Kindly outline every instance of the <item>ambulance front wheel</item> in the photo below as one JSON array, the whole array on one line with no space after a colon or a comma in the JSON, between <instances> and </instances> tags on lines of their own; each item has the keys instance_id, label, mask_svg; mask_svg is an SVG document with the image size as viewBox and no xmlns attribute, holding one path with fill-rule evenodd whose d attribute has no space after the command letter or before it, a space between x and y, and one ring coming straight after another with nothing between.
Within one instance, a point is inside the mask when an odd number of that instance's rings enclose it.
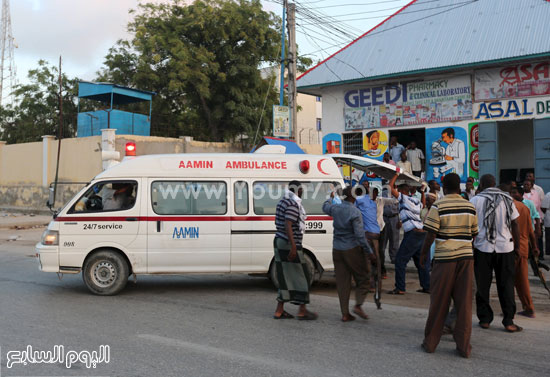
<instances>
[{"instance_id":1,"label":"ambulance front wheel","mask_svg":"<svg viewBox=\"0 0 550 377\"><path fill-rule=\"evenodd\" d=\"M108 250L102 250L93 254L85 261L83 269L83 279L85 284L92 293L99 295L115 295L121 291L127 284L129 273L129 268L125 259L116 252Z\"/></svg>"},{"instance_id":2,"label":"ambulance front wheel","mask_svg":"<svg viewBox=\"0 0 550 377\"><path fill-rule=\"evenodd\" d=\"M315 282L316 270L315 264L312 259L308 254L304 252L303 254L306 267L308 271L308 282L310 287ZM278 280L276 268L274 259L272 262L269 271L269 277L275 288L279 289L279 280Z\"/></svg>"}]
</instances>

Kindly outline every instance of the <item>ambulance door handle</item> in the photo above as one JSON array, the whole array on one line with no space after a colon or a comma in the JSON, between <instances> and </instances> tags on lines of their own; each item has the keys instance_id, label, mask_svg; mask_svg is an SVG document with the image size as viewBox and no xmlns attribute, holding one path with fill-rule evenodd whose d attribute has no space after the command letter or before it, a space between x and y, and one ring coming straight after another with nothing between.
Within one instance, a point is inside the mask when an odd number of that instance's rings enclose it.
<instances>
[{"instance_id":1,"label":"ambulance door handle","mask_svg":"<svg viewBox=\"0 0 550 377\"><path fill-rule=\"evenodd\" d=\"M161 232L161 221L157 221L157 232Z\"/></svg>"},{"instance_id":2,"label":"ambulance door handle","mask_svg":"<svg viewBox=\"0 0 550 377\"><path fill-rule=\"evenodd\" d=\"M126 221L138 221L138 218L133 217L130 217L126 218Z\"/></svg>"}]
</instances>

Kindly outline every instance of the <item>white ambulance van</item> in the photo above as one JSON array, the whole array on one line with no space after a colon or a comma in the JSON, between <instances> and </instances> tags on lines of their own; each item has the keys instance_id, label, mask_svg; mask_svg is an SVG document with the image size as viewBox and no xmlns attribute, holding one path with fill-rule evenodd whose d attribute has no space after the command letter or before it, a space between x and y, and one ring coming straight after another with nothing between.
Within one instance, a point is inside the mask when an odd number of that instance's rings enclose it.
<instances>
[{"instance_id":1,"label":"white ambulance van","mask_svg":"<svg viewBox=\"0 0 550 377\"><path fill-rule=\"evenodd\" d=\"M124 161L99 174L55 215L36 247L41 271L68 274L82 273L84 282L91 292L101 295L114 295L125 287L129 276L135 274L240 273L268 274L277 286L273 263L274 218L276 206L290 180L298 180L304 184L303 203L307 213L306 228L303 245L306 262L315 281L319 279L324 270L333 270L332 251L332 219L322 212L322 204L343 181L336 159L323 155L271 153L247 154L204 154L148 155ZM395 167L390 166L390 174L395 174ZM369 162L373 160L347 156ZM345 159L346 155L338 155L339 159ZM387 165L381 169L387 173Z\"/></svg>"}]
</instances>

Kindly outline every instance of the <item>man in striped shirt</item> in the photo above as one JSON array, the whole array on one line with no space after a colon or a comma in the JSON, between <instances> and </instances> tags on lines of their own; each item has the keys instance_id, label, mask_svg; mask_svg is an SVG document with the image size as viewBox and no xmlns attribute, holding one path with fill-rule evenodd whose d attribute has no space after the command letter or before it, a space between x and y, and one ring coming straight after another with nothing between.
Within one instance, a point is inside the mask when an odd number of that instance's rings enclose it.
<instances>
[{"instance_id":1,"label":"man in striped shirt","mask_svg":"<svg viewBox=\"0 0 550 377\"><path fill-rule=\"evenodd\" d=\"M418 292L429 293L430 288L429 271L419 264L421 248L424 240L425 234L420 216L422 208L425 204L424 187L421 192L421 200L411 196L409 185L405 184L399 185L399 191L395 186L398 175L397 173L389 183L392 195L398 200L400 212L399 215L402 226L405 233L395 259L395 288L387 293L401 295L405 293L405 284L406 266L412 257L418 271L421 288Z\"/></svg>"},{"instance_id":2,"label":"man in striped shirt","mask_svg":"<svg viewBox=\"0 0 550 377\"><path fill-rule=\"evenodd\" d=\"M274 260L279 286L277 299L278 303L273 319L282 319L293 318L293 316L284 310L284 302L290 302L300 306L297 319L302 320L317 320L317 314L307 310L305 305L309 303L309 282L311 278L302 251L302 241L305 228L306 213L303 207L301 198L303 189L299 181L292 181L276 208L275 224L277 229L274 240Z\"/></svg>"},{"instance_id":3,"label":"man in striped shirt","mask_svg":"<svg viewBox=\"0 0 550 377\"><path fill-rule=\"evenodd\" d=\"M428 232L422 248L421 259L421 265L429 264L428 257L432 243L436 242L431 279L430 309L425 329L425 336L422 346L425 351L430 353L434 352L440 341L448 312L451 298L453 299L457 316L453 333L459 355L468 358L471 352L470 340L472 325L472 298L474 269L473 254L473 241L478 232L478 221L475 206L460 196L460 178L455 172L445 176L443 182L444 198L435 202L432 206L424 223L424 229Z\"/></svg>"}]
</instances>

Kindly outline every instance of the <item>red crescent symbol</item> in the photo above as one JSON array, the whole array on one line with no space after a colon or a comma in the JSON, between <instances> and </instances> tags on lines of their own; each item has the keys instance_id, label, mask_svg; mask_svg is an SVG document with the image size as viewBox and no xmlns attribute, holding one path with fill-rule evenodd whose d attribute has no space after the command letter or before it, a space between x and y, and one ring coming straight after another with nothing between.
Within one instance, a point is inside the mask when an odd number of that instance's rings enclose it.
<instances>
[{"instance_id":1,"label":"red crescent symbol","mask_svg":"<svg viewBox=\"0 0 550 377\"><path fill-rule=\"evenodd\" d=\"M323 161L327 159L322 159L320 160L319 160L317 164L318 170L322 173L326 175L330 175L330 174L325 172L324 170L323 172L322 165L321 167Z\"/></svg>"}]
</instances>

